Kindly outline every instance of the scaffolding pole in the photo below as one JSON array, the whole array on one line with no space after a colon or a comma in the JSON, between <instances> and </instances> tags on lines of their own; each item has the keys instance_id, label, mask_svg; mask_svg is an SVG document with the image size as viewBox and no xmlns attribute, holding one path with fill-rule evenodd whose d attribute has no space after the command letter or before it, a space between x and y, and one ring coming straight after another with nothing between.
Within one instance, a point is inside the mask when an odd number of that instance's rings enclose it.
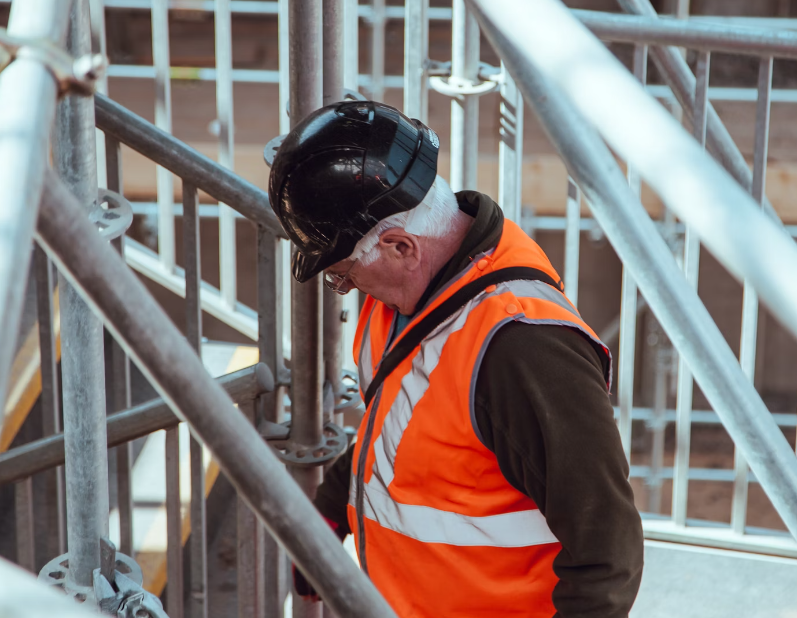
<instances>
[{"instance_id":1,"label":"scaffolding pole","mask_svg":"<svg viewBox=\"0 0 797 618\"><path fill-rule=\"evenodd\" d=\"M291 436L293 441L308 445L318 444L322 436L323 416L322 412L323 368L322 281L318 276L305 283L292 282L292 396L291 405L292 421ZM289 31L291 128L295 128L306 117L321 106L323 93L322 66L322 0L289 0ZM322 467L290 467L291 474L308 497L312 499L322 478ZM295 618L322 618L322 604L294 596L293 613Z\"/></svg>"},{"instance_id":2,"label":"scaffolding pole","mask_svg":"<svg viewBox=\"0 0 797 618\"><path fill-rule=\"evenodd\" d=\"M323 104L326 105L343 99L344 77L345 72L344 55L345 0L323 0ZM343 308L343 297L330 289L323 288L323 350L325 382L333 389L335 404L339 403L339 395L341 391L341 383L343 352L342 347L343 324L341 320ZM334 419L332 410L325 410L326 421L335 421L342 425L342 417Z\"/></svg>"},{"instance_id":3,"label":"scaffolding pole","mask_svg":"<svg viewBox=\"0 0 797 618\"><path fill-rule=\"evenodd\" d=\"M156 91L155 114L155 123L159 129L171 134L172 127L171 80L168 12L168 0L153 0L151 15L153 63L155 67L155 87ZM175 267L175 228L173 206L173 180L171 172L158 165L156 173L158 212L158 251L161 264L165 271L169 273L173 272Z\"/></svg>"},{"instance_id":4,"label":"scaffolding pole","mask_svg":"<svg viewBox=\"0 0 797 618\"><path fill-rule=\"evenodd\" d=\"M100 537L107 536L109 515L104 352L104 338L102 325L72 286L61 276L59 281L61 317L63 412L64 420L67 526L67 545L69 556L69 577L76 586L92 586L92 571L100 566ZM54 168L78 199L85 219L97 205L97 173L94 107L92 98L71 96L59 103L53 149ZM75 0L69 22L68 50L74 57L92 52L88 0Z\"/></svg>"},{"instance_id":5,"label":"scaffolding pole","mask_svg":"<svg viewBox=\"0 0 797 618\"><path fill-rule=\"evenodd\" d=\"M498 202L502 209L506 218L520 225L522 214L522 178L524 102L522 96L510 74L501 63L502 77L500 91L501 100L499 109L500 117L499 138L499 198Z\"/></svg>"},{"instance_id":6,"label":"scaffolding pole","mask_svg":"<svg viewBox=\"0 0 797 618\"><path fill-rule=\"evenodd\" d=\"M479 97L474 94L460 94L451 99L451 123L450 186L454 192L468 189L475 190L477 186L478 161ZM475 18L465 6L465 0L453 0L452 35L452 56L450 84L454 86L478 84L480 48L480 36L478 23Z\"/></svg>"},{"instance_id":7,"label":"scaffolding pole","mask_svg":"<svg viewBox=\"0 0 797 618\"><path fill-rule=\"evenodd\" d=\"M16 337L19 327L27 278L19 274L28 271L31 254L30 249L45 170L48 161L50 129L55 116L57 88L51 73L43 64L32 58L23 58L15 61L0 73L0 193L2 197L2 216L0 222L0 331L6 335L0 338L0 402L6 402L9 374L16 351ZM47 40L61 44L65 38L67 19L71 5L70 0L26 0L12 5L8 23L8 34L12 36ZM4 414L0 410L0 426Z\"/></svg>"},{"instance_id":8,"label":"scaffolding pole","mask_svg":"<svg viewBox=\"0 0 797 618\"><path fill-rule=\"evenodd\" d=\"M416 118L427 124L428 106L428 78L426 65L428 61L428 20L429 0L407 0L405 4L404 55L404 81L403 110L406 115L412 118Z\"/></svg>"},{"instance_id":9,"label":"scaffolding pole","mask_svg":"<svg viewBox=\"0 0 797 618\"><path fill-rule=\"evenodd\" d=\"M232 64L232 26L230 0L216 0L215 5L215 41L217 78L216 83L217 121L219 144L219 163L230 170L234 170L234 129ZM220 288L222 300L229 308L234 308L237 300L236 270L236 232L235 213L227 204L219 203L219 242Z\"/></svg>"}]
</instances>

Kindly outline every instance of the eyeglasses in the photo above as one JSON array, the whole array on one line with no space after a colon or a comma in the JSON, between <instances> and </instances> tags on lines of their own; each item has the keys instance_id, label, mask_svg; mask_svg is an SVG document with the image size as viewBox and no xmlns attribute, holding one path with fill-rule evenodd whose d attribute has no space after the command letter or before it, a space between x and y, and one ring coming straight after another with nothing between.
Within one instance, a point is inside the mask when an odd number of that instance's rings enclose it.
<instances>
[{"instance_id":1,"label":"eyeglasses","mask_svg":"<svg viewBox=\"0 0 797 618\"><path fill-rule=\"evenodd\" d=\"M324 272L324 282L325 286L338 294L343 295L347 294L350 290L348 287L345 291L341 291L344 285L348 280L350 274L357 260L354 260L346 272L342 275L335 274L327 272Z\"/></svg>"}]
</instances>

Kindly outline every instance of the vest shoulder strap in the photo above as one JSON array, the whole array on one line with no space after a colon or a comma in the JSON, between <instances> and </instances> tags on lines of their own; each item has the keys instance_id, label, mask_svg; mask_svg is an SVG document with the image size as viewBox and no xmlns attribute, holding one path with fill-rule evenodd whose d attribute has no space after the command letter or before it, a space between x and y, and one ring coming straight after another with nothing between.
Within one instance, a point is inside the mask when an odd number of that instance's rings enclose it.
<instances>
[{"instance_id":1,"label":"vest shoulder strap","mask_svg":"<svg viewBox=\"0 0 797 618\"><path fill-rule=\"evenodd\" d=\"M535 268L518 266L499 269L478 278L462 287L432 311L407 332L390 352L384 357L374 378L366 391L364 401L366 408L370 405L372 399L383 382L431 332L461 308L491 285L520 280L542 281L561 292L561 282L557 282L549 275L543 271Z\"/></svg>"}]
</instances>

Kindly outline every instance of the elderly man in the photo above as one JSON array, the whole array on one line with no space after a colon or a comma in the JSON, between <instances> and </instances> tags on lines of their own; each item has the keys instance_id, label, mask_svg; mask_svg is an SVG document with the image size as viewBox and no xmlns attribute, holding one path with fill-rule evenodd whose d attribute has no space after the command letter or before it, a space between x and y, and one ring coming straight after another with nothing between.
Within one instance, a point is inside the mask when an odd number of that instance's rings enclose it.
<instances>
[{"instance_id":1,"label":"elderly man","mask_svg":"<svg viewBox=\"0 0 797 618\"><path fill-rule=\"evenodd\" d=\"M611 381L611 355L562 292L561 281L542 250L485 195L469 190L454 194L437 172L439 141L434 131L388 106L373 102L344 102L318 110L293 130L280 148L270 173L269 194L274 209L295 247L293 276L302 283L323 271L326 285L343 294L355 288L368 295L359 319L355 348L366 411L355 444L327 473L314 504L342 538L353 533L361 566L400 617L509 616L604 618L627 616L640 584L643 550L642 531L608 394ZM295 584L300 595L315 594L299 573Z\"/></svg>"}]
</instances>

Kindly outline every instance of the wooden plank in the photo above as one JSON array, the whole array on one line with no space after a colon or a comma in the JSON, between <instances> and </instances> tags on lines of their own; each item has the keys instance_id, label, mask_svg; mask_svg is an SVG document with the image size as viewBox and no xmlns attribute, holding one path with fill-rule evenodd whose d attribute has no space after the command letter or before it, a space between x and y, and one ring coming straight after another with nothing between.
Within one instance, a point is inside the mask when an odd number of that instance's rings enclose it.
<instances>
[{"instance_id":1,"label":"wooden plank","mask_svg":"<svg viewBox=\"0 0 797 618\"><path fill-rule=\"evenodd\" d=\"M5 406L3 423L0 432L0 453L5 452L10 446L39 396L41 392L41 386L39 331L38 322L34 322L15 358L11 371L9 383L11 387ZM56 358L60 360L61 351L60 338L60 313L58 301L58 290L56 289L53 296L54 310L54 331L56 342Z\"/></svg>"}]
</instances>

